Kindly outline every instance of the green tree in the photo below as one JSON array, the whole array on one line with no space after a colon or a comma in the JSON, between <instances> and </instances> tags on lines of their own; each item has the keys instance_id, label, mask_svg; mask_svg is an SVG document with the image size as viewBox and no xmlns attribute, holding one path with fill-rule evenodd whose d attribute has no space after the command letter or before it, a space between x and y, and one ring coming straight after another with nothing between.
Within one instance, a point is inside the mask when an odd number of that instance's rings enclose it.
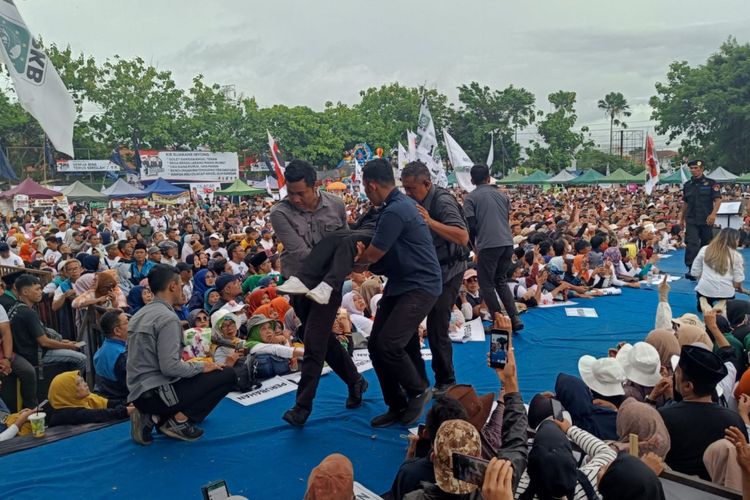
<instances>
[{"instance_id":1,"label":"green tree","mask_svg":"<svg viewBox=\"0 0 750 500\"><path fill-rule=\"evenodd\" d=\"M643 165L618 155L611 155L605 152L592 148L584 148L576 155L577 161L577 169L582 170L593 169L602 174L606 174L608 164L610 167L610 173L620 168L632 174L643 171Z\"/></svg>"},{"instance_id":2,"label":"green tree","mask_svg":"<svg viewBox=\"0 0 750 500\"><path fill-rule=\"evenodd\" d=\"M529 157L524 164L548 171L557 172L570 166L572 158L581 150L592 147L594 143L586 138L587 127L583 127L578 131L573 130L577 119L575 110L576 92L559 91L548 96L549 102L553 105L554 111L547 114L539 123L537 129L545 144L538 141L531 141L531 147L525 149Z\"/></svg>"},{"instance_id":3,"label":"green tree","mask_svg":"<svg viewBox=\"0 0 750 500\"><path fill-rule=\"evenodd\" d=\"M598 101L598 108L604 111L605 115L610 118L610 139L609 154L612 155L613 129L615 125L627 128L627 124L619 118L622 117L630 117L632 114L628 103L623 94L619 92L609 92L604 98Z\"/></svg>"},{"instance_id":4,"label":"green tree","mask_svg":"<svg viewBox=\"0 0 750 500\"><path fill-rule=\"evenodd\" d=\"M144 62L140 57L130 60L123 59L116 56L113 60L106 61L101 68L101 80L94 90L90 92L88 98L100 108L101 112L91 117L89 123L94 137L105 144L110 145L131 143L133 132L137 130L143 147L149 147L155 149L169 149L189 145L192 139L186 126L185 95L184 91L178 88L172 78L170 71L160 71Z\"/></svg>"},{"instance_id":5,"label":"green tree","mask_svg":"<svg viewBox=\"0 0 750 500\"><path fill-rule=\"evenodd\" d=\"M208 85L204 82L203 75L199 75L193 78L193 84L184 97L186 140L185 146L194 149L200 146L204 146L216 151L238 151L247 146L247 139L243 137L245 117L244 108L242 102L229 97L219 84Z\"/></svg>"},{"instance_id":6,"label":"green tree","mask_svg":"<svg viewBox=\"0 0 750 500\"><path fill-rule=\"evenodd\" d=\"M657 95L649 99L653 110L652 119L659 121L655 131L660 134L668 134L670 140L681 139L681 155L699 156L713 166L722 166L736 173L742 173L750 164L750 77L750 44L739 44L735 38L730 37L704 64L692 68L686 61L672 62L666 76L666 83L656 83Z\"/></svg>"},{"instance_id":7,"label":"green tree","mask_svg":"<svg viewBox=\"0 0 750 500\"><path fill-rule=\"evenodd\" d=\"M517 142L517 132L535 121L536 115L534 107L535 98L533 94L525 89L512 86L502 90L494 90L487 86L480 86L476 81L458 87L461 107L450 115L450 131L471 158L478 162L485 160L489 146L491 137L495 138L496 156L501 161L493 165L493 171L506 170L517 164L520 157L521 149Z\"/></svg>"}]
</instances>

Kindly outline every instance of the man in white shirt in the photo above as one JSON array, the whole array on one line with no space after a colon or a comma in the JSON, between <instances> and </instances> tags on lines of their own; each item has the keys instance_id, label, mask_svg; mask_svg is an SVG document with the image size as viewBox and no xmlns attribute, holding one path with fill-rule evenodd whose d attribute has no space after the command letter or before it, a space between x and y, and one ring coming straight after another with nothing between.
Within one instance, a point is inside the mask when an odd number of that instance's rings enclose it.
<instances>
[{"instance_id":1,"label":"man in white shirt","mask_svg":"<svg viewBox=\"0 0 750 500\"><path fill-rule=\"evenodd\" d=\"M209 237L209 248L206 250L209 256L213 258L214 254L218 252L225 258L229 260L228 254L226 249L218 245L224 240L220 235L216 233L212 233Z\"/></svg>"},{"instance_id":2,"label":"man in white shirt","mask_svg":"<svg viewBox=\"0 0 750 500\"><path fill-rule=\"evenodd\" d=\"M5 242L0 242L0 265L4 266L25 267L23 260L19 256L15 254L10 251L10 246Z\"/></svg>"},{"instance_id":3,"label":"man in white shirt","mask_svg":"<svg viewBox=\"0 0 750 500\"><path fill-rule=\"evenodd\" d=\"M229 246L230 259L229 264L232 269L232 274L244 277L248 270L248 266L244 263L245 251L239 243L235 242Z\"/></svg>"},{"instance_id":4,"label":"man in white shirt","mask_svg":"<svg viewBox=\"0 0 750 500\"><path fill-rule=\"evenodd\" d=\"M162 210L157 208L158 209L154 209L154 217L150 220L150 224L153 228L155 232L164 232L167 230L169 222L167 218L164 214Z\"/></svg>"}]
</instances>

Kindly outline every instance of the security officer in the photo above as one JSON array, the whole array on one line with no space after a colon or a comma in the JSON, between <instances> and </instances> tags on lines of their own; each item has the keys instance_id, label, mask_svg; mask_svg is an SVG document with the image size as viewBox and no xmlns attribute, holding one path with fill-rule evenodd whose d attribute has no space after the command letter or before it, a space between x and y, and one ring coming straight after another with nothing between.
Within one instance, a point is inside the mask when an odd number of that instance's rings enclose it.
<instances>
[{"instance_id":1,"label":"security officer","mask_svg":"<svg viewBox=\"0 0 750 500\"><path fill-rule=\"evenodd\" d=\"M455 197L446 190L432 184L429 168L419 160L406 165L401 174L401 181L406 194L417 202L417 208L429 227L441 269L443 284L441 295L427 316L427 334L432 355L432 367L435 374L435 395L441 395L452 385L456 383L452 357L452 345L448 333L452 308L457 299L466 267L467 248L469 237L462 211Z\"/></svg>"},{"instance_id":2,"label":"security officer","mask_svg":"<svg viewBox=\"0 0 750 500\"><path fill-rule=\"evenodd\" d=\"M685 263L689 269L685 277L691 280L696 280L690 273L691 266L701 247L707 245L713 237L712 229L721 203L721 195L720 186L713 180L708 178L703 175L705 163L700 160L694 160L687 163L693 177L683 186L683 201L681 215L681 222L685 230Z\"/></svg>"}]
</instances>

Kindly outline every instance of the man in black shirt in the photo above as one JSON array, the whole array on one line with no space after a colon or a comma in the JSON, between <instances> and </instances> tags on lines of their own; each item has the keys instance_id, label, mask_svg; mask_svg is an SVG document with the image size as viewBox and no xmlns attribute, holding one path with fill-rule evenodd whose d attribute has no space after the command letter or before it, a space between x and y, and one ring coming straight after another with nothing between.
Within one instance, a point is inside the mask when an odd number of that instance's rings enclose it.
<instances>
[{"instance_id":1,"label":"man in black shirt","mask_svg":"<svg viewBox=\"0 0 750 500\"><path fill-rule=\"evenodd\" d=\"M666 463L676 471L690 475L697 475L706 480L711 480L703 462L703 454L709 445L724 437L725 430L731 426L738 427L747 439L747 433L744 423L737 413L712 401L712 395L715 391L716 384L728 374L727 368L718 356L702 345L688 345L682 347L679 363L674 376L675 380L674 387L682 397L682 402L666 405L659 410L670 436L671 448L666 457Z\"/></svg>"},{"instance_id":2,"label":"man in black shirt","mask_svg":"<svg viewBox=\"0 0 750 500\"><path fill-rule=\"evenodd\" d=\"M443 285L441 294L427 317L426 326L429 346L433 356L432 366L435 376L435 393L440 396L452 385L456 383L452 353L452 345L448 332L453 305L458 298L468 255L469 236L462 211L455 197L446 190L432 184L429 170L424 163L417 161L406 164L401 175L402 184L406 194L417 202L417 208L429 228L441 270Z\"/></svg>"},{"instance_id":3,"label":"man in black shirt","mask_svg":"<svg viewBox=\"0 0 750 500\"><path fill-rule=\"evenodd\" d=\"M707 245L713 237L712 229L715 222L716 216L721 204L721 195L720 186L713 180L703 176L704 164L701 160L695 160L688 163L692 177L683 187L683 201L680 219L682 225L685 229L685 263L688 268L687 279L696 280L690 273L691 266L701 247Z\"/></svg>"}]
</instances>

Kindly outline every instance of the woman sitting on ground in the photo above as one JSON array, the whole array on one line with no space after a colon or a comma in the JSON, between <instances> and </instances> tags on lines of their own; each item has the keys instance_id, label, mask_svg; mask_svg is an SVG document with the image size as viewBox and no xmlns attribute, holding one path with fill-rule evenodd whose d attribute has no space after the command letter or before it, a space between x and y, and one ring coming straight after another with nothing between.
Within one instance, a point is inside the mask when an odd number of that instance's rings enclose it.
<instances>
[{"instance_id":1,"label":"woman sitting on ground","mask_svg":"<svg viewBox=\"0 0 750 500\"><path fill-rule=\"evenodd\" d=\"M639 446L639 457L651 452L664 459L671 448L671 442L669 433L659 412L651 405L638 401L632 397L626 399L620 406L616 420L617 432L620 440L610 444L617 452L629 450L629 437L632 433L638 436Z\"/></svg>"},{"instance_id":2,"label":"woman sitting on ground","mask_svg":"<svg viewBox=\"0 0 750 500\"><path fill-rule=\"evenodd\" d=\"M297 369L297 361L304 357L304 348L292 346L281 325L276 321L261 315L254 315L248 320L247 325L249 335L245 345L249 355L253 357L256 364L256 376L260 379L270 378L277 375L282 375Z\"/></svg>"},{"instance_id":3,"label":"woman sitting on ground","mask_svg":"<svg viewBox=\"0 0 750 500\"><path fill-rule=\"evenodd\" d=\"M341 307L345 309L348 312L350 321L355 325L357 329L363 333L367 337L369 337L373 323L373 319L367 316L365 312L368 308L367 304L359 291L353 291L343 295Z\"/></svg>"},{"instance_id":4,"label":"woman sitting on ground","mask_svg":"<svg viewBox=\"0 0 750 500\"><path fill-rule=\"evenodd\" d=\"M211 342L214 349L213 354L215 363L225 363L227 359L233 352L240 351L244 351L242 339L237 336L240 325L240 320L236 315L224 309L220 309L211 316L212 331Z\"/></svg>"},{"instance_id":5,"label":"woman sitting on ground","mask_svg":"<svg viewBox=\"0 0 750 500\"><path fill-rule=\"evenodd\" d=\"M49 420L49 426L86 424L91 423L100 423L127 419L133 410L133 405L113 407L108 399L92 393L86 381L81 377L80 372L76 370L62 373L56 376L51 382L48 395L51 408Z\"/></svg>"},{"instance_id":6,"label":"woman sitting on ground","mask_svg":"<svg viewBox=\"0 0 750 500\"><path fill-rule=\"evenodd\" d=\"M704 312L700 304L703 297L711 307L716 301L734 299L736 292L746 294L750 293L742 287L745 278L743 257L737 251L739 240L739 232L731 228L724 228L718 234L707 246L701 248L691 267L691 275L699 280L695 289L698 303L697 308L699 312Z\"/></svg>"}]
</instances>

